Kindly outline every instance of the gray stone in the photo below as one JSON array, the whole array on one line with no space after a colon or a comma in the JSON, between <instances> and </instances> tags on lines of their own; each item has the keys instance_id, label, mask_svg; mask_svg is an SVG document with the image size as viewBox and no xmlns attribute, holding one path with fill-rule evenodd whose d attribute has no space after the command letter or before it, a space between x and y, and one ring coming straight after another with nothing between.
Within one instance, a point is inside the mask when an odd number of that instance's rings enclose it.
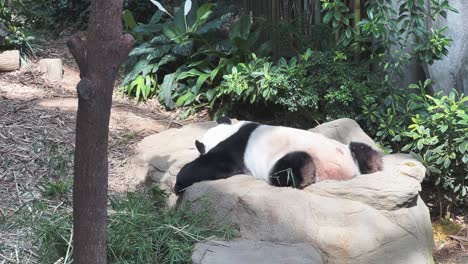
<instances>
[{"instance_id":1,"label":"gray stone","mask_svg":"<svg viewBox=\"0 0 468 264\"><path fill-rule=\"evenodd\" d=\"M322 134L327 137L338 141L344 144L348 144L352 141L364 143L374 147L376 149L378 149L374 142L361 128L357 122L351 119L347 118L342 118L330 122L324 123L313 128L308 130L310 131Z\"/></svg>"},{"instance_id":2,"label":"gray stone","mask_svg":"<svg viewBox=\"0 0 468 264\"><path fill-rule=\"evenodd\" d=\"M246 175L238 175L228 179L196 183L185 191L184 195L179 197L171 194L170 205L183 206L189 204L194 211L209 210L221 220L233 223L239 226L242 239L279 243L303 243L316 248L320 253L324 263L339 264L345 263L358 264L376 263L415 264L432 263L433 236L428 209L418 194L421 189L420 183L425 175L425 169L423 165L406 154L392 154L384 157L384 171L366 175L362 175L347 181L325 181L309 186L303 190L275 187ZM135 167L134 176L140 179L148 178L171 191L177 173L183 165L198 156L194 143L195 139L200 139L206 129L215 125L214 121L186 126L180 129L171 129L144 139L139 145L134 160ZM321 125L313 130L344 143L357 141L375 145L354 121L349 119L342 119ZM207 260L214 259L218 255L209 255ZM233 249L231 253L235 256L240 253Z\"/></svg>"},{"instance_id":3,"label":"gray stone","mask_svg":"<svg viewBox=\"0 0 468 264\"><path fill-rule=\"evenodd\" d=\"M179 129L169 129L163 132L146 137L138 144L136 152L132 160L132 177L135 182L157 182L164 190L172 190L175 183L175 177L183 165L194 159L199 155L194 143L196 139L201 138L205 131L211 127L216 126L216 122L201 122L187 125Z\"/></svg>"},{"instance_id":4,"label":"gray stone","mask_svg":"<svg viewBox=\"0 0 468 264\"><path fill-rule=\"evenodd\" d=\"M196 244L194 252L192 256L192 263L197 264L273 264L320 264L324 263L318 250L306 243L284 243L274 242L256 241L241 239L230 241L213 241Z\"/></svg>"},{"instance_id":5,"label":"gray stone","mask_svg":"<svg viewBox=\"0 0 468 264\"><path fill-rule=\"evenodd\" d=\"M225 180L198 183L189 188L179 202L182 206L190 203L193 211L201 211L211 207L202 201L216 201L212 212L216 217L235 224L239 226L242 238L266 241L277 241L293 243L307 243L319 249L326 263L357 263L361 264L374 263L430 263L432 244L428 245L428 241L432 241L431 227L427 208L420 199L408 202L407 210L402 221L397 213L387 216L388 211L379 210L361 202L337 197L329 197L318 194L310 189L300 190L289 188L277 188L256 180L249 176L236 176ZM418 226L419 229L406 230L410 226Z\"/></svg>"},{"instance_id":6,"label":"gray stone","mask_svg":"<svg viewBox=\"0 0 468 264\"><path fill-rule=\"evenodd\" d=\"M380 210L396 210L400 208L414 205L421 189L420 181L424 178L425 172L425 168L418 162L414 162L408 155L398 154L393 155L388 155L384 157L385 170L371 174L361 175L349 181L324 181L308 186L307 190L324 196L359 201Z\"/></svg>"},{"instance_id":7,"label":"gray stone","mask_svg":"<svg viewBox=\"0 0 468 264\"><path fill-rule=\"evenodd\" d=\"M448 56L443 57L443 60L435 61L434 64L428 66L429 79L430 77L433 81L433 86L435 91L440 91L449 92L453 88L454 88L468 96L468 10L468 1L464 0L453 0L449 3L458 10L458 13L448 12L447 19L439 18L434 26L437 28L448 26L446 33L447 37L453 40L452 46L448 48ZM431 25L433 22L429 21Z\"/></svg>"}]
</instances>

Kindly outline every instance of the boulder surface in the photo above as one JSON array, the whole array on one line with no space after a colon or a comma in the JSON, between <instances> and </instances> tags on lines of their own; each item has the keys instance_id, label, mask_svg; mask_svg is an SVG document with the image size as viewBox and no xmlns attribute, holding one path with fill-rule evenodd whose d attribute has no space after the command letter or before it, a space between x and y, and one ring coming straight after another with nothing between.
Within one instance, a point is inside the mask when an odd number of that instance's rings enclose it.
<instances>
[{"instance_id":1,"label":"boulder surface","mask_svg":"<svg viewBox=\"0 0 468 264\"><path fill-rule=\"evenodd\" d=\"M343 263L360 264L374 263L405 264L418 264L433 263L432 255L433 239L429 210L419 196L425 172L424 166L409 155L401 154L393 154L384 156L384 171L359 176L347 181L324 181L311 185L303 190L275 187L246 175L239 175L223 180L200 182L188 188L182 196L171 195L171 205L176 206L188 205L195 211L209 210L222 221L226 221L239 226L242 239L250 243L261 241L275 243L287 243L288 247L281 256L290 257L292 245L305 244L316 249L320 253L323 263L339 264ZM179 129L171 129L144 139L139 145L134 160L135 168L133 172L136 180L149 179L170 192L175 182L175 177L182 166L198 156L194 141L200 139L206 129L215 125L214 121L188 125ZM375 146L371 140L353 120L341 119L320 126L312 130L347 144L351 141L370 143ZM226 256L226 252L232 252L232 257L244 257L248 264L249 257L254 259L256 255L250 256L242 255L237 247L233 246L232 250L216 248L206 259L198 263L211 263L220 256ZM203 248L203 244L199 244L196 249ZM194 260L199 252L195 251ZM287 263L279 261L270 263Z\"/></svg>"}]
</instances>

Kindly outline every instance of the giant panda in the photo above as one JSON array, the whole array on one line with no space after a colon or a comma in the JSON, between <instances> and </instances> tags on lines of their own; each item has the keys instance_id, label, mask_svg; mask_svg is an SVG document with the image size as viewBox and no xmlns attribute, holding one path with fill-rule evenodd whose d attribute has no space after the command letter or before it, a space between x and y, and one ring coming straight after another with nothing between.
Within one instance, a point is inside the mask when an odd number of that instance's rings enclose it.
<instances>
[{"instance_id":1,"label":"giant panda","mask_svg":"<svg viewBox=\"0 0 468 264\"><path fill-rule=\"evenodd\" d=\"M239 174L249 174L274 186L288 186L301 189L316 182L326 180L347 180L361 174L372 173L382 169L382 154L364 143L352 142L346 145L317 133L309 131L287 127L265 125L248 121L240 121L234 124L228 118L224 118L219 121L217 126L208 130L201 141L196 140L195 144L200 154L198 158L182 167L176 178L174 190L177 194L181 193L188 187L197 182L211 180L223 179Z\"/></svg>"}]
</instances>

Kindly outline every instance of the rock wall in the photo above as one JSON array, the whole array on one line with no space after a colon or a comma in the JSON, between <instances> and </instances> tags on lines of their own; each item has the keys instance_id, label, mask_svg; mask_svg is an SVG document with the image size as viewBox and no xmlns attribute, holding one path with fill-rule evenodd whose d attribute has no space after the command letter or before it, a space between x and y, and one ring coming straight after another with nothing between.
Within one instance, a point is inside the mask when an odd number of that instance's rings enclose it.
<instances>
[{"instance_id":1,"label":"rock wall","mask_svg":"<svg viewBox=\"0 0 468 264\"><path fill-rule=\"evenodd\" d=\"M428 66L429 77L434 81L434 87L435 91L442 91L449 92L453 88L454 88L468 96L468 12L468 1L464 0L451 0L450 4L458 10L458 13L448 12L447 19L439 18L433 26L440 28L448 26L446 33L448 37L453 40L452 46L448 48L449 52L447 56L431 65Z\"/></svg>"}]
</instances>

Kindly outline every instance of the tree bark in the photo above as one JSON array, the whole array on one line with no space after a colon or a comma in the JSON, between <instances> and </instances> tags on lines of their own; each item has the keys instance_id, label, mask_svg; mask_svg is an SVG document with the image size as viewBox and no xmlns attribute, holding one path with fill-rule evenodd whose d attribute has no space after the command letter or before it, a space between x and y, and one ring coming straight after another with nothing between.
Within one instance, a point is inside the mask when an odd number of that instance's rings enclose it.
<instances>
[{"instance_id":1,"label":"tree bark","mask_svg":"<svg viewBox=\"0 0 468 264\"><path fill-rule=\"evenodd\" d=\"M121 20L122 0L91 0L91 8L90 19L87 33L75 35L66 43L79 66L81 80L77 86L77 91L79 100L76 124L76 140L74 166L73 204L73 230L74 234L73 249L74 263L82 264L107 263L106 248L106 233L108 177L108 162L107 158L109 123L113 88L117 73L120 65L127 56L133 44L133 39L129 34L122 35L122 25Z\"/></svg>"}]
</instances>

